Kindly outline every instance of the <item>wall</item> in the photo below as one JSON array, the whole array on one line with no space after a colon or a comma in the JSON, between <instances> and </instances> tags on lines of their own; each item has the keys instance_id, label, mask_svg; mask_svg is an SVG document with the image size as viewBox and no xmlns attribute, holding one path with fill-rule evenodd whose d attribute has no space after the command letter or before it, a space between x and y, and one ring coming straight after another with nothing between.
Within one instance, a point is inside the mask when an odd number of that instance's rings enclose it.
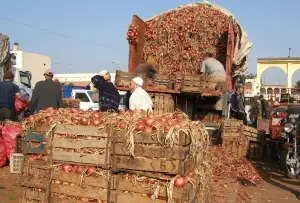
<instances>
[{"instance_id":1,"label":"wall","mask_svg":"<svg viewBox=\"0 0 300 203\"><path fill-rule=\"evenodd\" d=\"M45 79L44 76L43 76L46 69L51 69L51 57L37 54L23 51L22 56L22 70L29 71L32 73L32 84L33 88L34 86L37 82Z\"/></svg>"}]
</instances>

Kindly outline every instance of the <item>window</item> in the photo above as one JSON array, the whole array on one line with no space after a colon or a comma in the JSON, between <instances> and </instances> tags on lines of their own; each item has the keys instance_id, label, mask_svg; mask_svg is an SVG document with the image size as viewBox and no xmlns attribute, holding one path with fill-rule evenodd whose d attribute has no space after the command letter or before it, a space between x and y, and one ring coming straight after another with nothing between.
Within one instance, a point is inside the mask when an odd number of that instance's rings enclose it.
<instances>
[{"instance_id":1,"label":"window","mask_svg":"<svg viewBox=\"0 0 300 203\"><path fill-rule=\"evenodd\" d=\"M30 75L28 73L24 72L19 71L21 72L19 72L20 76L20 82L24 85L29 88L31 88Z\"/></svg>"},{"instance_id":2,"label":"window","mask_svg":"<svg viewBox=\"0 0 300 203\"><path fill-rule=\"evenodd\" d=\"M93 103L99 103L99 94L97 92L93 91L87 91L87 92Z\"/></svg>"},{"instance_id":3,"label":"window","mask_svg":"<svg viewBox=\"0 0 300 203\"><path fill-rule=\"evenodd\" d=\"M87 93L76 93L75 95L75 99L78 99L82 102L90 102L90 101L87 95L85 94Z\"/></svg>"}]
</instances>

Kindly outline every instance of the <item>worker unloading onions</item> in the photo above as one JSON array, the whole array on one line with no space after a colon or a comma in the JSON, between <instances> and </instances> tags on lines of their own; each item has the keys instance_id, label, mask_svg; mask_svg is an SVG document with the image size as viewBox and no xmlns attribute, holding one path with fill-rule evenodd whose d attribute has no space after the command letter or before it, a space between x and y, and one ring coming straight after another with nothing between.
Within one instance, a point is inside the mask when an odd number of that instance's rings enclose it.
<instances>
[{"instance_id":1,"label":"worker unloading onions","mask_svg":"<svg viewBox=\"0 0 300 203\"><path fill-rule=\"evenodd\" d=\"M211 82L226 82L226 72L223 65L217 60L216 60L210 52L207 52L205 56L205 60L202 62L201 67L201 73L209 77Z\"/></svg>"},{"instance_id":2,"label":"worker unloading onions","mask_svg":"<svg viewBox=\"0 0 300 203\"><path fill-rule=\"evenodd\" d=\"M153 104L153 103L149 95L142 87L144 82L142 78L138 77L135 77L131 82L130 89L132 93L130 97L129 104L130 111L131 110L141 110L148 111L152 112Z\"/></svg>"}]
</instances>

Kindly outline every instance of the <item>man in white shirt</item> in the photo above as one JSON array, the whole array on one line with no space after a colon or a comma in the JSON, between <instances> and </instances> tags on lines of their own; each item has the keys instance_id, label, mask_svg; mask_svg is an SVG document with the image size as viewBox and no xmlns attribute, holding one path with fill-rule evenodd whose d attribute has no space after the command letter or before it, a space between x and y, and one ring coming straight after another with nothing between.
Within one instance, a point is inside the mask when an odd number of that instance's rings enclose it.
<instances>
[{"instance_id":1,"label":"man in white shirt","mask_svg":"<svg viewBox=\"0 0 300 203\"><path fill-rule=\"evenodd\" d=\"M132 93L129 100L129 106L130 110L141 110L148 111L152 112L153 104L153 103L151 99L147 92L142 88L143 82L144 82L142 78L139 77L135 77L131 82L130 89Z\"/></svg>"},{"instance_id":2,"label":"man in white shirt","mask_svg":"<svg viewBox=\"0 0 300 203\"><path fill-rule=\"evenodd\" d=\"M208 52L205 56L206 59L202 62L200 72L210 77L210 81L215 82L225 82L226 80L226 72L223 65L217 60L212 57L212 54Z\"/></svg>"}]
</instances>

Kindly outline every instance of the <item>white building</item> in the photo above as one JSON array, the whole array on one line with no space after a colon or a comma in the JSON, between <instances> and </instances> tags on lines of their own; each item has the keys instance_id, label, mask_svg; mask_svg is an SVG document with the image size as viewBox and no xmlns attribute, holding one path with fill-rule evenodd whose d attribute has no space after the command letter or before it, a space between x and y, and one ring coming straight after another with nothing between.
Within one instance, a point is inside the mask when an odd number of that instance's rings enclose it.
<instances>
[{"instance_id":1,"label":"white building","mask_svg":"<svg viewBox=\"0 0 300 203\"><path fill-rule=\"evenodd\" d=\"M61 84L67 85L71 84L76 87L85 87L85 88L89 86L92 90L93 88L93 86L91 82L91 78L100 73L75 73L71 74L54 74L54 78L57 78ZM115 73L111 73L111 80L114 84L115 80Z\"/></svg>"},{"instance_id":2,"label":"white building","mask_svg":"<svg viewBox=\"0 0 300 203\"><path fill-rule=\"evenodd\" d=\"M247 97L253 97L259 94L260 92L261 82L260 84L260 79L256 78L252 79L246 79L245 81L244 96Z\"/></svg>"},{"instance_id":3,"label":"white building","mask_svg":"<svg viewBox=\"0 0 300 203\"><path fill-rule=\"evenodd\" d=\"M26 71L30 71L32 75L32 89L38 81L44 80L44 76L43 76L46 69L51 69L51 57L49 56L42 55L35 53L28 52L20 50L19 45L18 43L15 43L11 52L16 58L16 62L15 67L21 70Z\"/></svg>"}]
</instances>

